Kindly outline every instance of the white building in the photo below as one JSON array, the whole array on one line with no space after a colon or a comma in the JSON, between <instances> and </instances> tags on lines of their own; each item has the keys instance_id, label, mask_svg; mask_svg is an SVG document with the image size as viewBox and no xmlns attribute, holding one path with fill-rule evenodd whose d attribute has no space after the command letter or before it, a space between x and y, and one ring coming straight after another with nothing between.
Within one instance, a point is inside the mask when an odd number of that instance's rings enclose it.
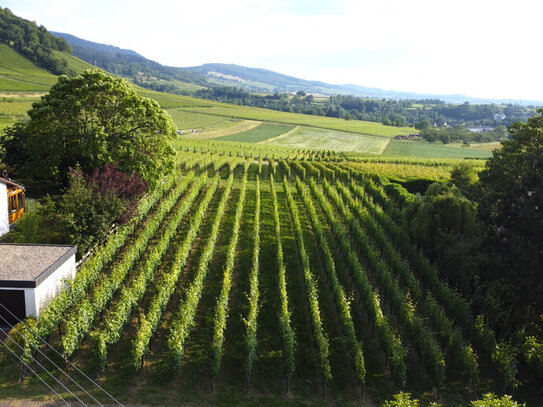
<instances>
[{"instance_id":1,"label":"white building","mask_svg":"<svg viewBox=\"0 0 543 407\"><path fill-rule=\"evenodd\" d=\"M21 185L15 183L9 180L0 177L0 236L8 232L11 224L22 217L24 212L24 194L25 188Z\"/></svg>"},{"instance_id":2,"label":"white building","mask_svg":"<svg viewBox=\"0 0 543 407\"><path fill-rule=\"evenodd\" d=\"M27 316L33 316L38 317L41 310L49 304L54 297L67 287L67 281L74 279L76 272L75 255L77 251L77 246L59 245L7 244L0 244L0 325L11 325Z\"/></svg>"}]
</instances>

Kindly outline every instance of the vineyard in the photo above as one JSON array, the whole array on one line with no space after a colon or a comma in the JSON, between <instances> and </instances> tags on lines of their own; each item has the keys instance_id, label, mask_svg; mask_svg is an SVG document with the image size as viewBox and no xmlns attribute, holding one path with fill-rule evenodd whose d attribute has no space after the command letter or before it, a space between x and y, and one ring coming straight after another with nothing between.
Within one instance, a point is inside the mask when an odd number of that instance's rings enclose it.
<instances>
[{"instance_id":1,"label":"vineyard","mask_svg":"<svg viewBox=\"0 0 543 407\"><path fill-rule=\"evenodd\" d=\"M118 229L83 264L69 289L53 300L34 326L23 329L25 340L19 340L22 358L39 360L48 351L45 341L58 351L58 365L65 357L126 401L169 403L180 400L191 401L208 391L259 394L340 400L370 399L378 402L400 390L426 392L436 398L443 394L461 394L468 397L481 391L516 388L516 357L498 339L482 317L471 313L470 304L440 279L438 271L412 243L399 222L400 208L414 196L383 177L372 176L357 165L327 151L307 151L258 145L249 155L232 143L198 143L185 140L179 143L178 168L153 191L141 200L131 221ZM2 386L7 395L12 389L8 381Z\"/></svg>"}]
</instances>

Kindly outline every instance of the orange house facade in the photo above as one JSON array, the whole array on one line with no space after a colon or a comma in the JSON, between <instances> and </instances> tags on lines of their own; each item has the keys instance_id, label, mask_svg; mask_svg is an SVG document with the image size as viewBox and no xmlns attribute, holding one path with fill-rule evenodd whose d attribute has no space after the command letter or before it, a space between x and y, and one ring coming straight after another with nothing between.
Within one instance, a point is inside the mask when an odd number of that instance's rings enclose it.
<instances>
[{"instance_id":1,"label":"orange house facade","mask_svg":"<svg viewBox=\"0 0 543 407\"><path fill-rule=\"evenodd\" d=\"M10 226L23 216L25 208L25 201L24 194L25 190L24 186L18 184L4 178L0 178L0 236L8 232L9 232Z\"/></svg>"}]
</instances>

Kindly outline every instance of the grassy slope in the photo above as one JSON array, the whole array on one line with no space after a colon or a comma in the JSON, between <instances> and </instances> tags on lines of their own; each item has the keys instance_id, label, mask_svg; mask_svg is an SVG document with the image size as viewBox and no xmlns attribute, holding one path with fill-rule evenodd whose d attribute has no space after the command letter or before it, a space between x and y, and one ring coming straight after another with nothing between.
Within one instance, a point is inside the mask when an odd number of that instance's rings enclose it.
<instances>
[{"instance_id":1,"label":"grassy slope","mask_svg":"<svg viewBox=\"0 0 543 407\"><path fill-rule=\"evenodd\" d=\"M303 148L333 150L338 151L361 152L380 154L386 147L390 139L388 138L371 136L312 128L308 127L299 127L284 137L279 137L274 140L269 140L269 144L289 146Z\"/></svg>"},{"instance_id":2,"label":"grassy slope","mask_svg":"<svg viewBox=\"0 0 543 407\"><path fill-rule=\"evenodd\" d=\"M283 134L292 130L293 126L283 124L269 123L264 123L248 131L238 133L233 135L224 136L217 139L217 140L222 141L228 141L241 142L256 143L271 139L279 136Z\"/></svg>"},{"instance_id":3,"label":"grassy slope","mask_svg":"<svg viewBox=\"0 0 543 407\"><path fill-rule=\"evenodd\" d=\"M385 137L392 137L403 134L409 134L413 132L413 128L403 127L399 128L397 127L385 126L379 123L355 120L347 120L335 118L284 112L252 107L228 105L224 104L215 103L212 107L203 107L195 106L191 110L220 116L235 117L252 120L257 120L275 122L313 127L341 131Z\"/></svg>"},{"instance_id":4,"label":"grassy slope","mask_svg":"<svg viewBox=\"0 0 543 407\"><path fill-rule=\"evenodd\" d=\"M439 158L452 159L475 158L487 158L491 156L491 152L480 149L476 149L467 147L462 147L450 146L436 143L416 142L397 140L391 140L382 154L396 156L409 156L423 158Z\"/></svg>"}]
</instances>

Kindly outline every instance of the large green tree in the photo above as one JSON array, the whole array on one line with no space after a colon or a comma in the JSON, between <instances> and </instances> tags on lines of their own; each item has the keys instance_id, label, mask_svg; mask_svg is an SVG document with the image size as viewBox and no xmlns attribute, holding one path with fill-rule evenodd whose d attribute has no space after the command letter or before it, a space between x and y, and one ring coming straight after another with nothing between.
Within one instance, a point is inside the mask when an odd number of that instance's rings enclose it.
<instances>
[{"instance_id":1,"label":"large green tree","mask_svg":"<svg viewBox=\"0 0 543 407\"><path fill-rule=\"evenodd\" d=\"M526 123L516 122L509 127L510 140L502 141L502 148L496 151L488 161L485 170L480 173L483 196L479 209L481 216L490 225L495 242L494 248L502 257L502 277L510 282L512 287L516 287L519 292L519 299L531 306L535 305L535 314L543 312L543 300L541 294L543 284L543 109L538 109L535 116L528 119Z\"/></svg>"},{"instance_id":2,"label":"large green tree","mask_svg":"<svg viewBox=\"0 0 543 407\"><path fill-rule=\"evenodd\" d=\"M173 166L174 151L169 141L175 137L175 126L171 118L154 100L140 96L126 80L113 77L100 70L89 70L75 77L61 76L50 92L28 112L30 119L9 130L3 142L5 150L4 161L32 177L51 180L67 186L69 170L77 165L85 174L90 174L97 168L112 162L116 163L118 169L126 173L135 172L152 186Z\"/></svg>"}]
</instances>

